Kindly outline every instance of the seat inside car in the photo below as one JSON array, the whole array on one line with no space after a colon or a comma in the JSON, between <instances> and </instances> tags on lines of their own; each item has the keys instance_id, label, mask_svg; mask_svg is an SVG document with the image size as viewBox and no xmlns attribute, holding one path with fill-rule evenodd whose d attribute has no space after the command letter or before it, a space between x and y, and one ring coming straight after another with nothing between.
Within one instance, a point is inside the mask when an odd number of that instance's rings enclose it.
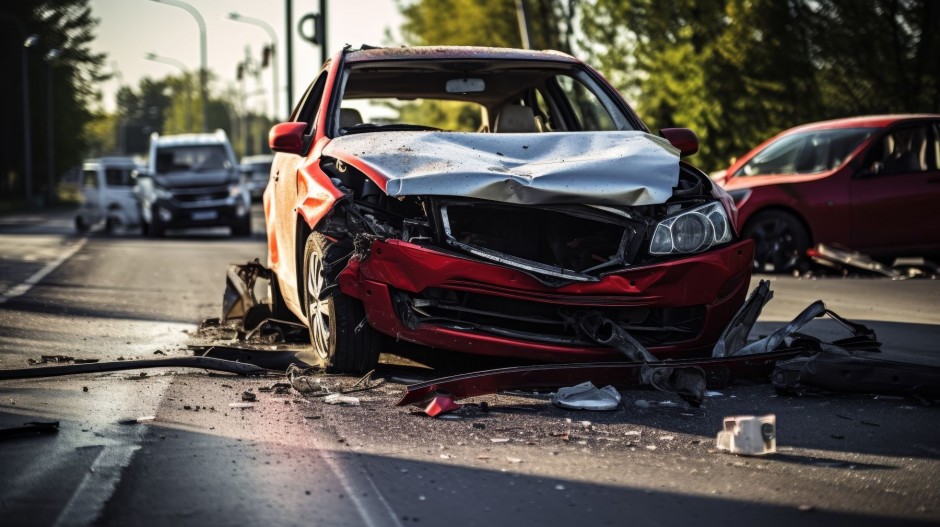
<instances>
[{"instance_id":1,"label":"seat inside car","mask_svg":"<svg viewBox=\"0 0 940 527\"><path fill-rule=\"evenodd\" d=\"M350 128L363 123L363 119L361 114L357 109L351 108L341 108L340 113L340 128Z\"/></svg>"},{"instance_id":2,"label":"seat inside car","mask_svg":"<svg viewBox=\"0 0 940 527\"><path fill-rule=\"evenodd\" d=\"M508 104L501 107L494 123L494 133L532 133L540 131L532 109L528 107L516 104Z\"/></svg>"}]
</instances>

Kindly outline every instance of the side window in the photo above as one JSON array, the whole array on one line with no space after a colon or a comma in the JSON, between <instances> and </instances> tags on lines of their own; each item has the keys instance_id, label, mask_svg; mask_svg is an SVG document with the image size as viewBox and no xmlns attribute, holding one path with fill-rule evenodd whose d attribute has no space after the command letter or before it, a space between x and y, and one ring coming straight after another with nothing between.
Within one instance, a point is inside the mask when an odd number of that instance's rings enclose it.
<instances>
[{"instance_id":1,"label":"side window","mask_svg":"<svg viewBox=\"0 0 940 527\"><path fill-rule=\"evenodd\" d=\"M87 188L97 188L98 184L97 179L97 170L83 170L83 186Z\"/></svg>"},{"instance_id":2,"label":"side window","mask_svg":"<svg viewBox=\"0 0 940 527\"><path fill-rule=\"evenodd\" d=\"M130 171L127 169L106 169L105 174L105 178L107 186L111 187L132 186L134 185L130 177Z\"/></svg>"},{"instance_id":3,"label":"side window","mask_svg":"<svg viewBox=\"0 0 940 527\"><path fill-rule=\"evenodd\" d=\"M937 169L937 142L936 125L921 124L892 129L872 148L865 166L875 173L882 173L887 175L923 172Z\"/></svg>"},{"instance_id":4,"label":"side window","mask_svg":"<svg viewBox=\"0 0 940 527\"><path fill-rule=\"evenodd\" d=\"M586 86L576 79L565 75L559 75L555 79L559 87L567 99L577 121L575 128L584 131L616 131L618 128L600 100Z\"/></svg>"},{"instance_id":5,"label":"side window","mask_svg":"<svg viewBox=\"0 0 940 527\"><path fill-rule=\"evenodd\" d=\"M303 133L308 136L313 133L316 120L322 98L327 76L327 72L323 71L319 76L311 85L300 104L292 116L292 121L309 123Z\"/></svg>"}]
</instances>

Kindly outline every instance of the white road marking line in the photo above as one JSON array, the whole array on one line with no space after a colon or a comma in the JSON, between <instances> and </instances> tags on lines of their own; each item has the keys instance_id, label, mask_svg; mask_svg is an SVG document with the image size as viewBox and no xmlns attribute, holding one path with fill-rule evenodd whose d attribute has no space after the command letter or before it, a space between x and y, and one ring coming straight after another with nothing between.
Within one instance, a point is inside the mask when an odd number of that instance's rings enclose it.
<instances>
[{"instance_id":1,"label":"white road marking line","mask_svg":"<svg viewBox=\"0 0 940 527\"><path fill-rule=\"evenodd\" d=\"M344 453L315 447L317 454L326 463L337 478L358 511L366 527L377 527L382 526L403 527L396 513L380 491L373 480L357 461L351 459L347 459ZM360 478L364 479L373 490L373 495L378 499L378 505L372 500L360 497L357 490L362 488L363 484ZM354 474L352 465L359 466L358 475Z\"/></svg>"},{"instance_id":2,"label":"white road marking line","mask_svg":"<svg viewBox=\"0 0 940 527\"><path fill-rule=\"evenodd\" d=\"M7 290L3 295L0 295L0 305L16 297L23 295L50 273L67 260L83 247L89 238L80 238L73 246L68 249L55 260L44 267L25 280L24 282Z\"/></svg>"},{"instance_id":3,"label":"white road marking line","mask_svg":"<svg viewBox=\"0 0 940 527\"><path fill-rule=\"evenodd\" d=\"M123 471L130 463L136 451L140 449L141 445L104 446L99 455L92 464L89 470L54 524L55 527L76 525L81 526L91 525L98 517L105 505L117 488Z\"/></svg>"}]
</instances>

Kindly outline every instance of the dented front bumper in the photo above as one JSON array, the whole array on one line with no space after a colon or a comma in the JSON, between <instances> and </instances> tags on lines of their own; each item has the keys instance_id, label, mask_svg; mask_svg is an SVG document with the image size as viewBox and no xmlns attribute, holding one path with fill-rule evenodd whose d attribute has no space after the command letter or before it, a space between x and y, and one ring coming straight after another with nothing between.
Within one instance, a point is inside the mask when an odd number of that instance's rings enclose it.
<instances>
[{"instance_id":1,"label":"dented front bumper","mask_svg":"<svg viewBox=\"0 0 940 527\"><path fill-rule=\"evenodd\" d=\"M621 359L621 353L579 337L576 326L577 313L596 312L619 323L659 358L706 356L742 302L748 290L754 242L747 240L683 258L606 274L598 282L574 282L554 288L521 271L398 240L374 240L363 257L353 258L339 276L340 289L347 295L362 300L370 324L379 331L404 341L455 351L549 362L580 362Z\"/></svg>"}]
</instances>

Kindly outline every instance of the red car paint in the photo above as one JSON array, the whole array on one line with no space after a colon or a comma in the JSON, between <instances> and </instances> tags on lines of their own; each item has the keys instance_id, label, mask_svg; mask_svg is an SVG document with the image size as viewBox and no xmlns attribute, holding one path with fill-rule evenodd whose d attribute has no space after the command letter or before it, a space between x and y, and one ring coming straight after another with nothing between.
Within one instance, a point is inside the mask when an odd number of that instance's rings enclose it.
<instances>
[{"instance_id":1,"label":"red car paint","mask_svg":"<svg viewBox=\"0 0 940 527\"><path fill-rule=\"evenodd\" d=\"M940 115L893 115L849 118L810 124L784 131L761 144L731 165L719 182L729 192L749 190L748 194L737 203L739 231L744 232L755 215L768 210L786 211L800 220L808 233L810 246L819 243L839 243L864 252L887 253L930 251L940 249L940 209L936 206L940 199L940 172L937 168L940 154L936 152L940 122ZM748 176L741 172L744 166L771 144L797 133L849 128L872 128L872 135L861 143L834 169L809 174L780 173ZM925 126L933 133L922 156L925 170L876 174L869 173L872 158L876 157L885 137L900 129L914 126Z\"/></svg>"},{"instance_id":2,"label":"red car paint","mask_svg":"<svg viewBox=\"0 0 940 527\"><path fill-rule=\"evenodd\" d=\"M511 269L448 255L399 240L375 241L367 258L352 261L340 275L340 288L346 294L363 301L370 324L381 332L406 341L474 354L514 357L543 361L582 361L613 360L623 356L611 348L562 346L512 339L483 333L462 331L426 324L411 330L404 325L393 307L390 288L416 293L434 287L571 307L626 306L706 306L706 318L703 331L689 340L667 347L652 347L649 351L666 359L707 354L730 319L742 303L748 289L753 246L750 241L742 241L717 250L655 265L613 273L594 283L576 283L557 288L545 286L527 274Z\"/></svg>"}]
</instances>

